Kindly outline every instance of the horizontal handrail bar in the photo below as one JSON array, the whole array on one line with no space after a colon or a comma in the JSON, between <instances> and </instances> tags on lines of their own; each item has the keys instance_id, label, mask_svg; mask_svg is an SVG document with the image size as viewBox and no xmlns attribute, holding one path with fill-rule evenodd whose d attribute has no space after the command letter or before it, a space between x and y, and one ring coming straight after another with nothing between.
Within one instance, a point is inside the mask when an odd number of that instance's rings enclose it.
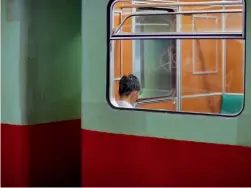
<instances>
[{"instance_id":1,"label":"horizontal handrail bar","mask_svg":"<svg viewBox=\"0 0 251 188\"><path fill-rule=\"evenodd\" d=\"M243 5L243 2L241 1L213 1L209 2L189 2L171 3L161 3L143 4L123 4L119 7L122 8L136 8L153 7L151 8L158 7L177 6L201 6L218 5Z\"/></svg>"},{"instance_id":2,"label":"horizontal handrail bar","mask_svg":"<svg viewBox=\"0 0 251 188\"><path fill-rule=\"evenodd\" d=\"M124 24L130 17L139 16L161 15L168 15L185 14L190 14L188 15L193 14L191 15L196 14L204 14L208 13L212 14L219 13L242 13L243 11L242 9L238 9L236 10L212 10L204 11L206 10L202 11L187 11L173 12L157 13L158 12L153 13L155 12L149 13L135 13L128 16L122 21L118 27L113 33L117 33L121 28Z\"/></svg>"},{"instance_id":3,"label":"horizontal handrail bar","mask_svg":"<svg viewBox=\"0 0 251 188\"><path fill-rule=\"evenodd\" d=\"M110 38L110 40L131 40L150 39L245 39L245 37L243 33L241 32L179 32L181 33L173 32L168 32L163 33L159 32L160 33L133 33L113 34Z\"/></svg>"}]
</instances>

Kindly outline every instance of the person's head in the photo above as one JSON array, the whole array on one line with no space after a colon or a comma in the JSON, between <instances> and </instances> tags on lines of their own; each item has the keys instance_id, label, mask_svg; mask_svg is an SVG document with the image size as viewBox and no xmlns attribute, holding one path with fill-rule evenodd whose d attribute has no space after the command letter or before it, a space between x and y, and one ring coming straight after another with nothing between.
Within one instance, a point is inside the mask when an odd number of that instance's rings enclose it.
<instances>
[{"instance_id":1,"label":"person's head","mask_svg":"<svg viewBox=\"0 0 251 188\"><path fill-rule=\"evenodd\" d=\"M137 77L132 74L131 74L127 76L124 76L120 79L119 84L119 95L121 99L131 103L135 103L137 100L140 94L141 89L140 87L140 83Z\"/></svg>"}]
</instances>

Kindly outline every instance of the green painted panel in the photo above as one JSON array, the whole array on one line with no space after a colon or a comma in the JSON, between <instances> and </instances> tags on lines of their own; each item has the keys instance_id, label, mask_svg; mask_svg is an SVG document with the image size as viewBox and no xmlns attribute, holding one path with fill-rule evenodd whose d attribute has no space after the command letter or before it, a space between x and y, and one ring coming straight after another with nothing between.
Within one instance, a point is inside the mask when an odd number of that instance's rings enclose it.
<instances>
[{"instance_id":1,"label":"green painted panel","mask_svg":"<svg viewBox=\"0 0 251 188\"><path fill-rule=\"evenodd\" d=\"M180 114L158 113L133 111L117 110L110 108L106 102L106 26L106 7L109 0L103 0L98 3L92 0L82 0L82 24L83 46L82 86L82 128L107 132L119 133L123 134L142 135L154 137L205 142L213 143L251 145L251 141L247 136L247 130L250 134L251 128L247 122L250 122L251 102L251 82L246 82L246 100L244 112L237 118L228 118L209 116L201 116ZM247 50L251 48L251 27L248 26ZM251 64L247 64L247 81L251 74ZM251 1L248 5L248 13L250 19L251 17ZM247 56L247 63L251 58L250 52Z\"/></svg>"},{"instance_id":2,"label":"green painted panel","mask_svg":"<svg viewBox=\"0 0 251 188\"><path fill-rule=\"evenodd\" d=\"M27 94L30 99L29 103L28 122L30 124L73 119L80 118L81 114L81 64L82 60L81 45L81 0L72 1L64 0L42 0L33 0L31 11L32 18L31 20L30 41L31 45L30 48L35 48L33 55L34 59L30 60L29 64L28 85L29 93Z\"/></svg>"},{"instance_id":3,"label":"green painted panel","mask_svg":"<svg viewBox=\"0 0 251 188\"><path fill-rule=\"evenodd\" d=\"M20 66L19 62L20 54L20 23L7 19L7 15L11 16L12 13L9 8L7 13L7 0L1 0L1 27L2 31L1 42L1 123L16 124L22 124L22 114L20 106L21 96L20 87L22 87L20 84L20 70L19 72Z\"/></svg>"},{"instance_id":4,"label":"green painted panel","mask_svg":"<svg viewBox=\"0 0 251 188\"><path fill-rule=\"evenodd\" d=\"M247 34L246 43L246 75L245 80L246 78L245 87L245 94L244 98L245 102L244 106L244 110L243 112L238 118L237 127L238 125L237 138L237 142L239 145L250 146L251 146L251 135L250 137L251 129L251 80L251 63L250 65L251 57L251 53L249 53L249 49L251 49L251 23L250 25L251 19L251 1L246 0L247 10L246 20L247 26L246 30Z\"/></svg>"},{"instance_id":5,"label":"green painted panel","mask_svg":"<svg viewBox=\"0 0 251 188\"><path fill-rule=\"evenodd\" d=\"M13 1L18 3L14 10L18 10L20 15L19 20L14 19L6 20L6 8L5 6L6 0L2 0L2 6L3 46L2 55L2 122L13 124L32 124L80 118L81 114L81 66L82 60L81 45L81 0L72 1L64 0L56 0L52 1L48 0L34 0L29 4L30 1Z\"/></svg>"}]
</instances>

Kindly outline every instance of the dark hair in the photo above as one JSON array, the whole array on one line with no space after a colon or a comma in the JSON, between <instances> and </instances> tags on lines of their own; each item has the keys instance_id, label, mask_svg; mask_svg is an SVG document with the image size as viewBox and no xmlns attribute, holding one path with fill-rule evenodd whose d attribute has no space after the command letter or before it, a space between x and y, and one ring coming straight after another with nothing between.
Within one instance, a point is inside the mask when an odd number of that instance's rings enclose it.
<instances>
[{"instance_id":1,"label":"dark hair","mask_svg":"<svg viewBox=\"0 0 251 188\"><path fill-rule=\"evenodd\" d=\"M124 76L120 79L119 84L119 93L120 97L123 96L129 96L131 92L135 91L139 91L141 90L140 85L140 83L137 77L132 74L131 74L127 76Z\"/></svg>"}]
</instances>

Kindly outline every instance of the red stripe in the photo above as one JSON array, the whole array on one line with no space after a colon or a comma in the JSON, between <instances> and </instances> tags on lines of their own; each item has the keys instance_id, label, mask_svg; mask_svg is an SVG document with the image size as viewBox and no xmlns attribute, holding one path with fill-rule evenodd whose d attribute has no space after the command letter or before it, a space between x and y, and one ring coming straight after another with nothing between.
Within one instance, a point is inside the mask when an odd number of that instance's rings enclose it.
<instances>
[{"instance_id":1,"label":"red stripe","mask_svg":"<svg viewBox=\"0 0 251 188\"><path fill-rule=\"evenodd\" d=\"M210 144L142 137L119 135L82 130L83 137L82 140L82 184L86 186L199 186L251 186L251 148L224 145ZM2 124L2 134L1 138L2 144L2 186L10 186L14 187L21 186L25 187L32 186L67 186L71 187L80 185L80 160L81 162L80 151L81 146L80 137L80 120L73 120L54 123L43 124L34 126L17 126Z\"/></svg>"},{"instance_id":2,"label":"red stripe","mask_svg":"<svg viewBox=\"0 0 251 188\"><path fill-rule=\"evenodd\" d=\"M20 186L24 187L35 186L43 187L50 186L66 186L70 187L75 186L80 186L81 160L80 154L81 146L80 147L81 142L80 138L81 122L80 120L73 120L71 121L66 121L36 125L26 126L20 126L1 124L1 145L2 149L1 164L2 164L1 183L3 187L7 186L16 187Z\"/></svg>"},{"instance_id":3,"label":"red stripe","mask_svg":"<svg viewBox=\"0 0 251 188\"><path fill-rule=\"evenodd\" d=\"M5 187L6 186L24 186L28 185L30 180L29 171L30 166L29 161L30 157L28 135L29 135L27 129L24 127L18 126L14 126L3 124L1 124L1 186Z\"/></svg>"},{"instance_id":4,"label":"red stripe","mask_svg":"<svg viewBox=\"0 0 251 188\"><path fill-rule=\"evenodd\" d=\"M85 130L82 130L82 185L85 186L172 186L251 186L251 148L236 146L200 143L185 141L180 141L152 138L111 134Z\"/></svg>"}]
</instances>

